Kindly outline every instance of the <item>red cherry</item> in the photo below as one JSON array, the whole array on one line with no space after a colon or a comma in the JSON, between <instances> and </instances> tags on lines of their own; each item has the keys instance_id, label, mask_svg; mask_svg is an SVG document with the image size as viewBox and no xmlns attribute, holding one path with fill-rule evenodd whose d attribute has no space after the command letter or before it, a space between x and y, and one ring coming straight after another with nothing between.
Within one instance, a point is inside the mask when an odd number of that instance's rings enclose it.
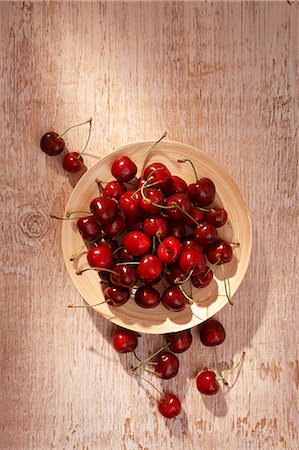
<instances>
[{"instance_id":1,"label":"red cherry","mask_svg":"<svg viewBox=\"0 0 299 450\"><path fill-rule=\"evenodd\" d=\"M221 323L216 320L212 319L205 322L201 325L200 330L200 339L202 343L206 346L216 346L221 344L224 342L226 335L225 330Z\"/></svg>"},{"instance_id":2,"label":"red cherry","mask_svg":"<svg viewBox=\"0 0 299 450\"><path fill-rule=\"evenodd\" d=\"M166 339L169 344L169 348L172 352L177 353L181 353L186 351L191 346L192 342L192 335L190 329L174 333L170 333L166 335Z\"/></svg>"},{"instance_id":3,"label":"red cherry","mask_svg":"<svg viewBox=\"0 0 299 450\"><path fill-rule=\"evenodd\" d=\"M202 393L208 395L212 395L216 394L219 390L220 386L216 378L216 373L213 371L207 370L202 371L197 377L196 381L197 385L197 389Z\"/></svg>"},{"instance_id":4,"label":"red cherry","mask_svg":"<svg viewBox=\"0 0 299 450\"><path fill-rule=\"evenodd\" d=\"M202 178L195 183L189 184L187 192L189 197L192 203L193 203L197 206L204 207L210 205L214 201L216 190L213 181L208 178Z\"/></svg>"},{"instance_id":5,"label":"red cherry","mask_svg":"<svg viewBox=\"0 0 299 450\"><path fill-rule=\"evenodd\" d=\"M137 284L138 279L138 275L136 269L131 265L127 264L125 265L118 265L113 268L113 272L115 272L110 275L111 284L112 283L117 286L128 287L132 287Z\"/></svg>"},{"instance_id":6,"label":"red cherry","mask_svg":"<svg viewBox=\"0 0 299 450\"><path fill-rule=\"evenodd\" d=\"M143 175L146 180L151 176L150 183L158 183L154 186L157 188L160 188L164 186L171 174L167 168L163 163L158 162L154 162L147 166L144 171L144 175Z\"/></svg>"},{"instance_id":7,"label":"red cherry","mask_svg":"<svg viewBox=\"0 0 299 450\"><path fill-rule=\"evenodd\" d=\"M105 289L104 293L104 297L107 302L110 306L116 306L114 307L120 306L124 304L129 300L130 296L130 289L119 286L109 286Z\"/></svg>"},{"instance_id":8,"label":"red cherry","mask_svg":"<svg viewBox=\"0 0 299 450\"><path fill-rule=\"evenodd\" d=\"M111 171L112 174L118 181L123 182L127 182L134 178L137 172L137 167L136 165L129 157L125 156L121 156L112 164Z\"/></svg>"},{"instance_id":9,"label":"red cherry","mask_svg":"<svg viewBox=\"0 0 299 450\"><path fill-rule=\"evenodd\" d=\"M194 237L194 235L188 235L183 241L182 246L182 250L184 250L188 248L193 248L197 250L202 253L203 253L203 246L199 245L196 241Z\"/></svg>"},{"instance_id":10,"label":"red cherry","mask_svg":"<svg viewBox=\"0 0 299 450\"><path fill-rule=\"evenodd\" d=\"M189 214L191 210L191 204L189 199L186 194L181 193L177 194L174 194L167 198L167 206L173 206L178 205L178 208L172 208L167 210L167 213L170 218L174 221L180 221L185 222L186 220L187 215L182 211L184 211Z\"/></svg>"},{"instance_id":11,"label":"red cherry","mask_svg":"<svg viewBox=\"0 0 299 450\"><path fill-rule=\"evenodd\" d=\"M168 265L166 270L165 268L163 274L163 275L167 281L171 284L175 284L174 283L177 278L184 279L185 279L187 275L186 272L181 269L178 263L178 261Z\"/></svg>"},{"instance_id":12,"label":"red cherry","mask_svg":"<svg viewBox=\"0 0 299 450\"><path fill-rule=\"evenodd\" d=\"M83 167L84 162L82 156L80 156L80 153L76 152L70 152L65 155L63 160L62 165L64 169L65 170L71 173L75 173L80 171Z\"/></svg>"},{"instance_id":13,"label":"red cherry","mask_svg":"<svg viewBox=\"0 0 299 450\"><path fill-rule=\"evenodd\" d=\"M116 240L111 238L107 236L100 236L98 240L97 239L97 244L99 245L104 244L108 246L112 251L113 252L118 248L118 244Z\"/></svg>"},{"instance_id":14,"label":"red cherry","mask_svg":"<svg viewBox=\"0 0 299 450\"><path fill-rule=\"evenodd\" d=\"M150 286L142 286L137 289L137 290L135 294L135 301L138 306L145 308L153 308L157 306L160 302L160 295L158 291Z\"/></svg>"},{"instance_id":15,"label":"red cherry","mask_svg":"<svg viewBox=\"0 0 299 450\"><path fill-rule=\"evenodd\" d=\"M220 264L230 262L233 256L233 251L231 246L228 242L220 240L219 240L214 243L210 245L206 248L206 255L209 261L213 264Z\"/></svg>"},{"instance_id":16,"label":"red cherry","mask_svg":"<svg viewBox=\"0 0 299 450\"><path fill-rule=\"evenodd\" d=\"M145 254L150 250L151 246L152 245L151 240L147 235L140 231L129 231L124 237L123 242L124 248L126 248L132 255L137 256L141 256Z\"/></svg>"},{"instance_id":17,"label":"red cherry","mask_svg":"<svg viewBox=\"0 0 299 450\"><path fill-rule=\"evenodd\" d=\"M127 190L124 184L120 182L116 181L109 181L111 182L107 183L103 191L103 193L102 195L107 198L116 199L114 200L119 200L119 199L123 193L124 194Z\"/></svg>"},{"instance_id":18,"label":"red cherry","mask_svg":"<svg viewBox=\"0 0 299 450\"><path fill-rule=\"evenodd\" d=\"M115 201L111 199L103 197L95 197L90 204L90 209L98 223L103 226L110 224L115 220L119 212L117 205Z\"/></svg>"},{"instance_id":19,"label":"red cherry","mask_svg":"<svg viewBox=\"0 0 299 450\"><path fill-rule=\"evenodd\" d=\"M161 209L160 207L154 205L154 204L159 205L163 205L165 197L161 191L155 188L147 188L144 193L145 197L140 200L140 204L141 210L145 213L149 215L153 215L158 214L160 213Z\"/></svg>"},{"instance_id":20,"label":"red cherry","mask_svg":"<svg viewBox=\"0 0 299 450\"><path fill-rule=\"evenodd\" d=\"M193 205L192 204L190 214L193 218L194 219L193 221L190 217L186 217L186 225L194 229L198 226L196 225L204 221L205 213L202 211L197 207Z\"/></svg>"},{"instance_id":21,"label":"red cherry","mask_svg":"<svg viewBox=\"0 0 299 450\"><path fill-rule=\"evenodd\" d=\"M157 375L161 378L165 379L169 379L174 377L177 375L179 368L179 361L177 357L177 356L172 353L168 352L164 352L159 355L157 359L157 363L155 371Z\"/></svg>"},{"instance_id":22,"label":"red cherry","mask_svg":"<svg viewBox=\"0 0 299 450\"><path fill-rule=\"evenodd\" d=\"M150 282L156 280L161 277L162 269L162 263L160 259L156 256L151 254L148 254L143 256L137 268L137 272L142 281L148 281Z\"/></svg>"},{"instance_id":23,"label":"red cherry","mask_svg":"<svg viewBox=\"0 0 299 450\"><path fill-rule=\"evenodd\" d=\"M103 227L103 230L105 234L109 237L116 237L120 235L123 231L125 227L125 219L122 213L119 213L116 217L113 222Z\"/></svg>"},{"instance_id":24,"label":"red cherry","mask_svg":"<svg viewBox=\"0 0 299 450\"><path fill-rule=\"evenodd\" d=\"M218 236L217 235L217 231L216 227L208 222L202 222L204 223L200 223L195 229L194 232L194 236L197 242L201 245L205 246L210 244L216 241Z\"/></svg>"},{"instance_id":25,"label":"red cherry","mask_svg":"<svg viewBox=\"0 0 299 450\"><path fill-rule=\"evenodd\" d=\"M126 248L121 248L118 253L118 256L119 260L124 261L126 261L131 262L136 260L135 256L130 253Z\"/></svg>"},{"instance_id":26,"label":"red cherry","mask_svg":"<svg viewBox=\"0 0 299 450\"><path fill-rule=\"evenodd\" d=\"M182 247L180 242L177 238L173 236L168 236L170 237L165 238L158 247L157 250L157 255L161 260L162 261L167 263L171 263L175 262L178 258L181 252L181 247Z\"/></svg>"},{"instance_id":27,"label":"red cherry","mask_svg":"<svg viewBox=\"0 0 299 450\"><path fill-rule=\"evenodd\" d=\"M60 138L58 134L54 132L46 132L42 137L40 142L40 146L43 152L50 156L55 156L61 153L65 148L65 141L61 138Z\"/></svg>"},{"instance_id":28,"label":"red cherry","mask_svg":"<svg viewBox=\"0 0 299 450\"><path fill-rule=\"evenodd\" d=\"M133 352L136 348L138 344L137 336L135 333L125 330L117 330L113 337L113 345L114 349L119 353L122 353Z\"/></svg>"},{"instance_id":29,"label":"red cherry","mask_svg":"<svg viewBox=\"0 0 299 450\"><path fill-rule=\"evenodd\" d=\"M187 304L186 298L185 298L180 289L176 286L169 286L164 292L161 299L162 304L168 309L172 311L178 312L184 310Z\"/></svg>"},{"instance_id":30,"label":"red cherry","mask_svg":"<svg viewBox=\"0 0 299 450\"><path fill-rule=\"evenodd\" d=\"M167 236L168 232L168 223L166 219L158 216L156 217L147 217L144 221L143 230L146 235L150 237L151 237L155 236L159 234L160 239L164 239Z\"/></svg>"},{"instance_id":31,"label":"red cherry","mask_svg":"<svg viewBox=\"0 0 299 450\"><path fill-rule=\"evenodd\" d=\"M181 269L188 274L189 274L191 270L193 270L193 274L194 276L201 272L205 267L206 263L205 256L199 251L194 248L188 248L184 250L183 250L180 256L179 260L179 264Z\"/></svg>"},{"instance_id":32,"label":"red cherry","mask_svg":"<svg viewBox=\"0 0 299 450\"><path fill-rule=\"evenodd\" d=\"M141 214L140 216L134 217L130 217L126 216L125 218L125 222L127 231L145 231L143 230L144 224L144 218Z\"/></svg>"},{"instance_id":33,"label":"red cherry","mask_svg":"<svg viewBox=\"0 0 299 450\"><path fill-rule=\"evenodd\" d=\"M171 419L179 415L181 410L181 405L180 401L176 395L172 394L167 394L162 397L158 403L159 412L165 417Z\"/></svg>"},{"instance_id":34,"label":"red cherry","mask_svg":"<svg viewBox=\"0 0 299 450\"><path fill-rule=\"evenodd\" d=\"M90 266L90 267L101 268L109 268L113 267L114 263L114 258L112 250L106 245L102 244L104 245L100 245L97 247L93 247L88 250L87 256L87 260Z\"/></svg>"},{"instance_id":35,"label":"red cherry","mask_svg":"<svg viewBox=\"0 0 299 450\"><path fill-rule=\"evenodd\" d=\"M194 276L194 275L191 276L191 280L194 287L199 288L204 288L208 286L211 282L213 278L213 272L210 268L206 266L203 270L203 271Z\"/></svg>"},{"instance_id":36,"label":"red cherry","mask_svg":"<svg viewBox=\"0 0 299 450\"><path fill-rule=\"evenodd\" d=\"M181 241L185 238L186 234L186 228L183 222L171 222L169 226L169 235L172 236L176 237L177 239Z\"/></svg>"},{"instance_id":37,"label":"red cherry","mask_svg":"<svg viewBox=\"0 0 299 450\"><path fill-rule=\"evenodd\" d=\"M101 228L99 224L96 221L93 215L90 215L90 216L79 218L77 222L77 226L80 233L82 237L85 241L92 241L96 240L99 236L101 232Z\"/></svg>"},{"instance_id":38,"label":"red cherry","mask_svg":"<svg viewBox=\"0 0 299 450\"><path fill-rule=\"evenodd\" d=\"M173 175L168 178L168 179L162 189L163 193L168 197L171 195L178 193L185 193L187 190L187 185L185 181L181 178L179 176Z\"/></svg>"},{"instance_id":39,"label":"red cherry","mask_svg":"<svg viewBox=\"0 0 299 450\"><path fill-rule=\"evenodd\" d=\"M129 190L122 195L119 200L119 206L122 210L125 216L130 218L131 219L140 215L141 211L140 204L140 198L141 198L140 194L133 190Z\"/></svg>"},{"instance_id":40,"label":"red cherry","mask_svg":"<svg viewBox=\"0 0 299 450\"><path fill-rule=\"evenodd\" d=\"M228 215L225 209L221 208L213 208L209 210L209 211L205 213L205 217L206 221L210 223L216 227L217 228L222 227L227 221Z\"/></svg>"}]
</instances>

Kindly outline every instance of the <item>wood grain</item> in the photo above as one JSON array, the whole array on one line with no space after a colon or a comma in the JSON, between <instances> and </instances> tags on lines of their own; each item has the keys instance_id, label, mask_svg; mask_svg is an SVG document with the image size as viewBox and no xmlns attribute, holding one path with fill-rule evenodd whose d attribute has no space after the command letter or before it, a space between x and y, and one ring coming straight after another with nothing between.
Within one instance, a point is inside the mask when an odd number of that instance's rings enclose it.
<instances>
[{"instance_id":1,"label":"wood grain","mask_svg":"<svg viewBox=\"0 0 299 450\"><path fill-rule=\"evenodd\" d=\"M296 449L298 420L297 290L298 144L298 2L24 2L0 2L1 46L1 225L1 425L0 448L4 450L34 449L191 450ZM50 128L61 132L71 124L94 117L94 131L86 160L87 167L119 146L133 142L156 139L166 129L170 139L196 146L219 161L235 179L248 202L253 222L254 243L252 260L246 277L236 295L235 307L226 307L217 316L227 329L227 339L219 350L220 366L228 369L245 349L246 358L238 380L230 391L210 398L200 396L195 387L195 375L205 366L214 367L214 353L200 344L196 329L192 348L180 357L180 374L176 379L156 384L179 394L184 411L175 421L166 421L157 413L155 391L128 374L129 361L115 353L111 346L112 325L93 312L67 310L66 304L81 301L64 268L60 243L61 224L49 220L49 213L63 211L75 180L64 173L60 157L50 158L39 150L39 138ZM140 339L139 356L145 356L163 342L162 336L144 336ZM87 130L81 129L68 134L68 148L81 148Z\"/></svg>"}]
</instances>

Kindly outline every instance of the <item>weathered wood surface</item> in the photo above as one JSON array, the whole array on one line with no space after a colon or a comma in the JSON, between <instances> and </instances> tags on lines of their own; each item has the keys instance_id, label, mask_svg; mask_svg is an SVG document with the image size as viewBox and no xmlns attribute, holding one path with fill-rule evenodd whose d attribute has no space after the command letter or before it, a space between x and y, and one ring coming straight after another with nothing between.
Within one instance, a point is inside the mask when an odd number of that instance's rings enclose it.
<instances>
[{"instance_id":1,"label":"weathered wood surface","mask_svg":"<svg viewBox=\"0 0 299 450\"><path fill-rule=\"evenodd\" d=\"M297 449L298 404L297 399L298 375L296 325L298 318L296 275L298 271L297 208L297 123L298 3L294 2L31 2L0 2L1 38L1 202L2 206L1 235L1 425L0 448L6 450L33 449L190 450ZM161 383L179 394L184 412L175 421L167 421L157 413L153 390L128 375L126 359L117 355L110 346L113 326L92 312L67 310L67 303L81 301L64 268L60 243L60 224L47 218L50 212L62 212L72 189L70 179L61 167L61 157L49 158L39 150L39 137L51 127L59 131L90 116L94 117L94 130L86 162L88 167L98 158L117 147L131 142L156 138L166 129L171 139L197 146L216 158L234 177L248 201L253 224L254 244L251 263L245 279L235 297L235 306L223 309L218 315L227 330L227 339L219 351L222 367L229 367L245 349L246 357L242 371L234 387L227 393L208 398L201 397L194 386L197 370L214 364L213 352L201 346L195 331L192 349L180 356L181 370L178 378ZM142 336L139 354L144 355L162 343L162 337ZM80 147L87 130L73 130L68 139L70 149Z\"/></svg>"}]
</instances>

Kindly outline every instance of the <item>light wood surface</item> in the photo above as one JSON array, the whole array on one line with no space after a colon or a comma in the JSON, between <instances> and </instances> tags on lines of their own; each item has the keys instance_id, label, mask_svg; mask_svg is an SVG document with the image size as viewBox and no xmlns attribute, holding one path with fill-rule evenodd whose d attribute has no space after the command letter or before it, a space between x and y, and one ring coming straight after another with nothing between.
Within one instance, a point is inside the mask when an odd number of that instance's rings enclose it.
<instances>
[{"instance_id":1,"label":"light wood surface","mask_svg":"<svg viewBox=\"0 0 299 450\"><path fill-rule=\"evenodd\" d=\"M298 102L298 2L35 2L0 2L1 58L1 252L1 417L0 450L40 449L129 450L189 450L298 449L298 385L297 338L298 308L297 169L298 146L296 109ZM66 304L82 302L64 267L60 242L61 224L50 220L49 213L63 211L76 179L62 171L61 156L50 158L39 150L39 138L49 128L61 132L70 125L94 117L94 131L85 161L87 167L118 147L132 142L156 139L166 129L170 139L198 147L223 165L236 181L248 202L253 224L253 253L248 272L235 297L235 306L223 308L217 316L227 330L227 339L219 349L220 367L229 368L245 350L246 356L240 376L231 391L211 397L200 396L195 387L195 375L205 366L214 367L214 352L200 344L196 329L191 349L180 356L180 372L176 379L155 383L159 387L178 393L184 412L176 419L169 422L157 413L155 391L129 374L127 357L117 355L110 344L114 326L92 311L67 309ZM138 353L142 358L162 344L163 337L143 335L140 340ZM87 130L81 129L68 134L69 149L80 149Z\"/></svg>"}]
</instances>

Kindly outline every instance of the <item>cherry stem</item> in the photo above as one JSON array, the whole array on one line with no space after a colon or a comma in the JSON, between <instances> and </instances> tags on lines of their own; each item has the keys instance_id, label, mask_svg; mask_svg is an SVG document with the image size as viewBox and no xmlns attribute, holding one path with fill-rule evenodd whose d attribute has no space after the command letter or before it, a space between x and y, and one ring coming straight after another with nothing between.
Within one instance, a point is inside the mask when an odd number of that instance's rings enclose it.
<instances>
[{"instance_id":1,"label":"cherry stem","mask_svg":"<svg viewBox=\"0 0 299 450\"><path fill-rule=\"evenodd\" d=\"M77 257L82 251L85 247L86 248L85 244L81 247L71 255L69 259L70 261L74 261Z\"/></svg>"},{"instance_id":2,"label":"cherry stem","mask_svg":"<svg viewBox=\"0 0 299 450\"><path fill-rule=\"evenodd\" d=\"M103 192L104 188L101 183L103 182L98 179L95 180L95 181L100 189L101 189Z\"/></svg>"},{"instance_id":3,"label":"cherry stem","mask_svg":"<svg viewBox=\"0 0 299 450\"><path fill-rule=\"evenodd\" d=\"M89 143L91 134L92 122L92 118L90 118L89 121L89 128L88 135L85 145L83 149L79 154L77 158L79 159L81 156L85 151Z\"/></svg>"},{"instance_id":4,"label":"cherry stem","mask_svg":"<svg viewBox=\"0 0 299 450\"><path fill-rule=\"evenodd\" d=\"M167 133L168 132L164 132L162 136L148 149L139 155L134 161L135 162L142 157L151 151L160 141L166 137Z\"/></svg>"},{"instance_id":5,"label":"cherry stem","mask_svg":"<svg viewBox=\"0 0 299 450\"><path fill-rule=\"evenodd\" d=\"M133 353L135 357L139 362L143 362L137 355L135 351ZM156 362L149 361L148 364L154 365L158 365L157 364Z\"/></svg>"},{"instance_id":6,"label":"cherry stem","mask_svg":"<svg viewBox=\"0 0 299 450\"><path fill-rule=\"evenodd\" d=\"M133 374L149 384L158 392L161 397L163 397L163 394L161 392L155 385L145 378L138 374L133 372Z\"/></svg>"},{"instance_id":7,"label":"cherry stem","mask_svg":"<svg viewBox=\"0 0 299 450\"><path fill-rule=\"evenodd\" d=\"M82 123L77 124L70 127L59 136L59 138L60 138L72 129L78 127L79 127L85 124L90 123L91 125L92 119L93 118L89 118L88 120Z\"/></svg>"},{"instance_id":8,"label":"cherry stem","mask_svg":"<svg viewBox=\"0 0 299 450\"><path fill-rule=\"evenodd\" d=\"M216 268L217 265L219 265L220 259L220 257L218 257L216 262L210 266L208 271L207 271L206 275L208 275L208 274L211 270L214 274L214 270L212 269Z\"/></svg>"},{"instance_id":9,"label":"cherry stem","mask_svg":"<svg viewBox=\"0 0 299 450\"><path fill-rule=\"evenodd\" d=\"M199 223L188 213L182 208L179 205L175 204L175 207L178 209L188 217L198 226L199 226Z\"/></svg>"},{"instance_id":10,"label":"cherry stem","mask_svg":"<svg viewBox=\"0 0 299 450\"><path fill-rule=\"evenodd\" d=\"M229 279L226 277L225 268L224 270L224 265L222 262L221 266L221 270L222 269L225 292L225 294L227 298L230 305L233 305L233 303L231 299L231 292Z\"/></svg>"},{"instance_id":11,"label":"cherry stem","mask_svg":"<svg viewBox=\"0 0 299 450\"><path fill-rule=\"evenodd\" d=\"M126 261L122 262L118 262L116 265L116 266L129 265L138 265L141 263L138 261Z\"/></svg>"},{"instance_id":12,"label":"cherry stem","mask_svg":"<svg viewBox=\"0 0 299 450\"><path fill-rule=\"evenodd\" d=\"M185 283L189 280L190 280L194 271L193 268L189 273L187 277L184 279L182 279L178 277L174 280L174 284L179 285L181 285Z\"/></svg>"},{"instance_id":13,"label":"cherry stem","mask_svg":"<svg viewBox=\"0 0 299 450\"><path fill-rule=\"evenodd\" d=\"M167 348L168 348L169 344L166 344L151 355L151 356L144 360L138 365L131 368L132 373L135 373L136 370L142 366L150 361L161 352Z\"/></svg>"},{"instance_id":14,"label":"cherry stem","mask_svg":"<svg viewBox=\"0 0 299 450\"><path fill-rule=\"evenodd\" d=\"M183 289L181 285L182 284L177 284L178 287L186 299L188 303L188 304L192 305L193 303L193 299L189 296L188 295Z\"/></svg>"},{"instance_id":15,"label":"cherry stem","mask_svg":"<svg viewBox=\"0 0 299 450\"><path fill-rule=\"evenodd\" d=\"M156 235L157 238L159 243L168 255L170 253L170 249L166 248L164 244L162 242L160 238L161 233L159 232L157 232Z\"/></svg>"},{"instance_id":16,"label":"cherry stem","mask_svg":"<svg viewBox=\"0 0 299 450\"><path fill-rule=\"evenodd\" d=\"M214 346L215 360L216 368L220 377L220 378L222 381L224 385L228 385L228 383L222 373L220 369L219 364L217 350L216 346Z\"/></svg>"},{"instance_id":17,"label":"cherry stem","mask_svg":"<svg viewBox=\"0 0 299 450\"><path fill-rule=\"evenodd\" d=\"M183 163L189 162L191 165L195 175L196 181L197 183L199 180L194 164L193 161L189 159L183 159L185 160L178 159L180 160L176 160L178 161L176 162Z\"/></svg>"},{"instance_id":18,"label":"cherry stem","mask_svg":"<svg viewBox=\"0 0 299 450\"><path fill-rule=\"evenodd\" d=\"M243 362L246 355L245 351L243 351L240 359L239 360L230 370L226 371L225 376L226 376L231 373L235 371ZM221 378L218 380L222 380L224 383L224 384L228 385L227 381L226 381L221 372L220 373ZM225 381L227 382L224 382Z\"/></svg>"},{"instance_id":19,"label":"cherry stem","mask_svg":"<svg viewBox=\"0 0 299 450\"><path fill-rule=\"evenodd\" d=\"M125 247L122 245L120 246L115 250L114 249L113 254L117 254L118 252L119 251L123 248Z\"/></svg>"},{"instance_id":20,"label":"cherry stem","mask_svg":"<svg viewBox=\"0 0 299 450\"><path fill-rule=\"evenodd\" d=\"M88 308L93 307L107 303L106 301L102 301L104 302L100 302L96 304L90 305L82 305L68 304L68 308Z\"/></svg>"},{"instance_id":21,"label":"cherry stem","mask_svg":"<svg viewBox=\"0 0 299 450\"><path fill-rule=\"evenodd\" d=\"M70 217L74 214L86 214L85 218L86 217L93 215L89 212L85 211L72 211L74 212L67 213L66 217L63 217L55 215L51 213L50 215L49 213L49 217L52 218L59 220L76 220L82 217L83 216L75 217Z\"/></svg>"},{"instance_id":22,"label":"cherry stem","mask_svg":"<svg viewBox=\"0 0 299 450\"><path fill-rule=\"evenodd\" d=\"M117 276L119 276L119 274L112 270L107 268L91 267L76 271L76 275L80 275L84 272L91 270L94 270L100 272L102 271L107 272L113 274Z\"/></svg>"}]
</instances>

